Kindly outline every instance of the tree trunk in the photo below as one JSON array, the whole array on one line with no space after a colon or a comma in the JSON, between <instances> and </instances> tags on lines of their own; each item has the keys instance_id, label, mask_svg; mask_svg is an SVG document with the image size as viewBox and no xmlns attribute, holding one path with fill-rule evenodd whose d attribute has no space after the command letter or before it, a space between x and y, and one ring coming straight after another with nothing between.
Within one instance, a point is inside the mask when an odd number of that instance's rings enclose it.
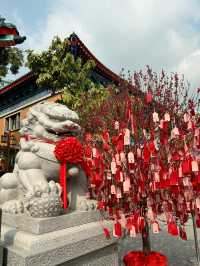
<instances>
[{"instance_id":1,"label":"tree trunk","mask_svg":"<svg viewBox=\"0 0 200 266\"><path fill-rule=\"evenodd\" d=\"M198 239L196 224L195 217L195 213L193 212L190 214L192 215L193 229L195 244L196 256L198 265L200 265L200 253Z\"/></svg>"},{"instance_id":2,"label":"tree trunk","mask_svg":"<svg viewBox=\"0 0 200 266\"><path fill-rule=\"evenodd\" d=\"M150 254L151 250L150 238L149 231L149 227L147 221L145 221L145 226L142 230L142 239L143 247L143 251L146 257L147 256Z\"/></svg>"}]
</instances>

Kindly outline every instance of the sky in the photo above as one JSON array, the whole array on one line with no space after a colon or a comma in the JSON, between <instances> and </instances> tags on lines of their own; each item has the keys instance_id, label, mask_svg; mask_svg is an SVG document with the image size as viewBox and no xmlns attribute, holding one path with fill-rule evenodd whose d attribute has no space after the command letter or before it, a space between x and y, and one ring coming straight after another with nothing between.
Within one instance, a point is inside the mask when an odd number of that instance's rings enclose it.
<instances>
[{"instance_id":1,"label":"sky","mask_svg":"<svg viewBox=\"0 0 200 266\"><path fill-rule=\"evenodd\" d=\"M160 71L163 69L170 73L177 72L185 75L185 77L191 84L193 88L200 86L200 0L101 0L0 0L1 6L0 14L6 18L8 22L15 23L21 35L26 35L27 39L24 44L19 46L24 49L42 50L47 48L54 36L57 35L63 38L69 36L72 32L76 33L94 55L105 65L118 74L122 68L132 71L144 69L146 65L150 65L154 71ZM23 74L28 70L22 69L19 75Z\"/></svg>"}]
</instances>

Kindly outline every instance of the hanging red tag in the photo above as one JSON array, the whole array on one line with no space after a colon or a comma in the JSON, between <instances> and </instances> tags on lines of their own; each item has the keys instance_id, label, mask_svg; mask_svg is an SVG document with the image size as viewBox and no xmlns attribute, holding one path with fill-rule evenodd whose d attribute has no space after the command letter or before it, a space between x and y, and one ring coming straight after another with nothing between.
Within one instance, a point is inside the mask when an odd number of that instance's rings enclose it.
<instances>
[{"instance_id":1,"label":"hanging red tag","mask_svg":"<svg viewBox=\"0 0 200 266\"><path fill-rule=\"evenodd\" d=\"M149 163L150 157L150 153L148 149L146 144L144 144L143 155L143 159L145 163Z\"/></svg>"},{"instance_id":2,"label":"hanging red tag","mask_svg":"<svg viewBox=\"0 0 200 266\"><path fill-rule=\"evenodd\" d=\"M191 160L187 159L189 160L184 160L182 163L182 173L185 175L191 174L192 170Z\"/></svg>"},{"instance_id":3,"label":"hanging red tag","mask_svg":"<svg viewBox=\"0 0 200 266\"><path fill-rule=\"evenodd\" d=\"M116 155L115 153L115 160L117 165L120 166L121 164L120 160L120 156L118 152Z\"/></svg>"},{"instance_id":4,"label":"hanging red tag","mask_svg":"<svg viewBox=\"0 0 200 266\"><path fill-rule=\"evenodd\" d=\"M134 164L135 160L134 161L134 156L133 152L129 152L128 155L128 163L130 164Z\"/></svg>"},{"instance_id":5,"label":"hanging red tag","mask_svg":"<svg viewBox=\"0 0 200 266\"><path fill-rule=\"evenodd\" d=\"M151 103L153 98L152 94L149 90L146 95L146 101L147 103Z\"/></svg>"},{"instance_id":6,"label":"hanging red tag","mask_svg":"<svg viewBox=\"0 0 200 266\"><path fill-rule=\"evenodd\" d=\"M130 145L130 130L126 128L125 130L124 139L124 145L128 145L126 146Z\"/></svg>"},{"instance_id":7,"label":"hanging red tag","mask_svg":"<svg viewBox=\"0 0 200 266\"><path fill-rule=\"evenodd\" d=\"M117 199L123 198L122 197L122 195L120 187L119 189L118 187L116 195Z\"/></svg>"},{"instance_id":8,"label":"hanging red tag","mask_svg":"<svg viewBox=\"0 0 200 266\"><path fill-rule=\"evenodd\" d=\"M120 134L117 139L117 143L116 148L118 152L119 152L123 151L124 147L124 136L121 134Z\"/></svg>"},{"instance_id":9,"label":"hanging red tag","mask_svg":"<svg viewBox=\"0 0 200 266\"><path fill-rule=\"evenodd\" d=\"M115 185L111 185L111 194L116 194L116 190Z\"/></svg>"},{"instance_id":10,"label":"hanging red tag","mask_svg":"<svg viewBox=\"0 0 200 266\"><path fill-rule=\"evenodd\" d=\"M121 224L118 222L116 222L114 226L113 235L113 236L117 237L121 237L122 235L122 231Z\"/></svg>"},{"instance_id":11,"label":"hanging red tag","mask_svg":"<svg viewBox=\"0 0 200 266\"><path fill-rule=\"evenodd\" d=\"M136 237L136 231L135 226L132 225L131 229L130 230L130 237Z\"/></svg>"},{"instance_id":12,"label":"hanging red tag","mask_svg":"<svg viewBox=\"0 0 200 266\"><path fill-rule=\"evenodd\" d=\"M153 140L149 142L149 149L151 153L155 153L156 151L155 144Z\"/></svg>"},{"instance_id":13,"label":"hanging red tag","mask_svg":"<svg viewBox=\"0 0 200 266\"><path fill-rule=\"evenodd\" d=\"M168 233L169 233L174 236L178 236L179 232L178 234L178 228L175 222L169 222L168 225Z\"/></svg>"},{"instance_id":14,"label":"hanging red tag","mask_svg":"<svg viewBox=\"0 0 200 266\"><path fill-rule=\"evenodd\" d=\"M109 171L107 174L107 179L110 180L112 179L112 175Z\"/></svg>"},{"instance_id":15,"label":"hanging red tag","mask_svg":"<svg viewBox=\"0 0 200 266\"><path fill-rule=\"evenodd\" d=\"M137 158L141 158L142 154L142 153L140 148L137 148Z\"/></svg>"},{"instance_id":16,"label":"hanging red tag","mask_svg":"<svg viewBox=\"0 0 200 266\"><path fill-rule=\"evenodd\" d=\"M121 173L120 169L117 169L115 174L115 178L116 182L120 182L120 171Z\"/></svg>"},{"instance_id":17,"label":"hanging red tag","mask_svg":"<svg viewBox=\"0 0 200 266\"><path fill-rule=\"evenodd\" d=\"M123 183L123 191L125 192L129 192L130 188L130 180L131 179L127 178L126 179Z\"/></svg>"},{"instance_id":18,"label":"hanging red tag","mask_svg":"<svg viewBox=\"0 0 200 266\"><path fill-rule=\"evenodd\" d=\"M95 148L92 149L92 154L95 159L97 156L97 149Z\"/></svg>"},{"instance_id":19,"label":"hanging red tag","mask_svg":"<svg viewBox=\"0 0 200 266\"><path fill-rule=\"evenodd\" d=\"M194 172L198 172L199 170L198 164L196 160L192 161L192 171Z\"/></svg>"},{"instance_id":20,"label":"hanging red tag","mask_svg":"<svg viewBox=\"0 0 200 266\"><path fill-rule=\"evenodd\" d=\"M116 163L114 159L113 160L111 163L111 170L112 174L114 174L115 175L117 170Z\"/></svg>"},{"instance_id":21,"label":"hanging red tag","mask_svg":"<svg viewBox=\"0 0 200 266\"><path fill-rule=\"evenodd\" d=\"M154 234L158 234L160 231L159 225L158 222L155 221L152 225L152 230Z\"/></svg>"},{"instance_id":22,"label":"hanging red tag","mask_svg":"<svg viewBox=\"0 0 200 266\"><path fill-rule=\"evenodd\" d=\"M169 122L170 120L170 114L169 113L165 113L164 118L164 120Z\"/></svg>"},{"instance_id":23,"label":"hanging red tag","mask_svg":"<svg viewBox=\"0 0 200 266\"><path fill-rule=\"evenodd\" d=\"M119 122L117 121L115 121L114 125L114 129L117 130L119 130Z\"/></svg>"},{"instance_id":24,"label":"hanging red tag","mask_svg":"<svg viewBox=\"0 0 200 266\"><path fill-rule=\"evenodd\" d=\"M126 162L126 157L124 152L120 152L120 158L121 162L124 162L122 163Z\"/></svg>"},{"instance_id":25,"label":"hanging red tag","mask_svg":"<svg viewBox=\"0 0 200 266\"><path fill-rule=\"evenodd\" d=\"M153 115L153 119L154 123L155 123L159 122L159 117L157 112L154 112Z\"/></svg>"},{"instance_id":26,"label":"hanging red tag","mask_svg":"<svg viewBox=\"0 0 200 266\"><path fill-rule=\"evenodd\" d=\"M179 174L178 170L173 170L170 176L170 184L171 186L175 186L178 185L179 175Z\"/></svg>"}]
</instances>

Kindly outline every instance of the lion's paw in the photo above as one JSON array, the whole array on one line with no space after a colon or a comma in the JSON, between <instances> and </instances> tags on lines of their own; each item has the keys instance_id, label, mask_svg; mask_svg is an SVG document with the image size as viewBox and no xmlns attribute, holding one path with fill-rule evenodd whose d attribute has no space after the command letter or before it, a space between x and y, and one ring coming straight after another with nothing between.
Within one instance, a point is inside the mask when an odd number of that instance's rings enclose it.
<instances>
[{"instance_id":1,"label":"lion's paw","mask_svg":"<svg viewBox=\"0 0 200 266\"><path fill-rule=\"evenodd\" d=\"M6 213L16 214L23 213L24 211L24 206L22 201L18 200L12 200L5 202L2 206L2 211Z\"/></svg>"},{"instance_id":2,"label":"lion's paw","mask_svg":"<svg viewBox=\"0 0 200 266\"><path fill-rule=\"evenodd\" d=\"M25 196L25 202L26 212L27 212L33 217L46 217L57 216L61 214L62 210L62 202L60 197L62 190L59 184L54 182L55 181L50 181L46 187L41 190L41 188L39 185L35 186L33 191L34 192L30 193L30 197Z\"/></svg>"}]
</instances>

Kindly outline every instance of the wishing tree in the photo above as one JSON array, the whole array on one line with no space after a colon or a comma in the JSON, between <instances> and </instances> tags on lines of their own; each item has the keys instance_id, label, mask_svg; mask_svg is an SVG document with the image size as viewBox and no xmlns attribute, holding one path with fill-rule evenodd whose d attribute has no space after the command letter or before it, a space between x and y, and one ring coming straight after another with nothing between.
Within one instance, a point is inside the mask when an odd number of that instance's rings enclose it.
<instances>
[{"instance_id":1,"label":"wishing tree","mask_svg":"<svg viewBox=\"0 0 200 266\"><path fill-rule=\"evenodd\" d=\"M175 236L179 235L182 239L187 240L185 225L191 213L196 219L196 224L200 227L200 171L199 167L200 161L200 118L198 114L198 96L190 98L189 85L184 82L184 78L174 74L169 77L163 72L159 75L153 72L148 66L146 72L134 73L132 84L126 82L118 94L111 94L98 109L94 109L88 121L84 126L86 130L85 135L85 155L87 163L86 170L89 177L92 191L98 201L98 208L103 215L105 211L114 222L113 233L114 237L121 237L123 233L123 228L127 230L131 237L135 237L137 233L141 233L143 242L143 253L134 252L127 255L124 259L127 265L167 265L166 258L158 253L151 252L149 237L149 228L152 227L153 233L160 233L159 220L160 215L165 216L169 233ZM108 229L104 228L105 235L109 237Z\"/></svg>"}]
</instances>

